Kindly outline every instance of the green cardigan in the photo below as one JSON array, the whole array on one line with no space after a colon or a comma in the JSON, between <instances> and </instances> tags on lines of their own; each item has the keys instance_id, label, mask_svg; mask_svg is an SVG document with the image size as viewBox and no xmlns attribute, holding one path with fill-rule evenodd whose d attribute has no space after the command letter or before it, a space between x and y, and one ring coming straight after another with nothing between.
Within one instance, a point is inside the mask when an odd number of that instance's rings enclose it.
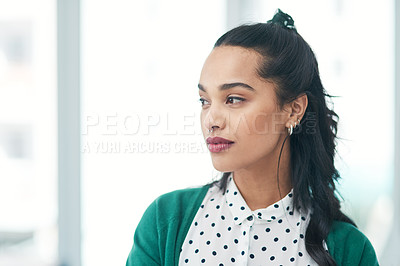
<instances>
[{"instance_id":1,"label":"green cardigan","mask_svg":"<svg viewBox=\"0 0 400 266\"><path fill-rule=\"evenodd\" d=\"M206 185L198 188L190 188L174 191L160 196L147 208L135 231L133 247L127 259L126 266L157 266L161 265L170 266L177 266L179 263L180 250L188 231L200 205L210 186ZM350 224L342 222L335 221L328 236L326 241L330 254L335 260L338 266L353 266L357 265L366 266L379 265L373 247L367 238L356 228Z\"/></svg>"}]
</instances>

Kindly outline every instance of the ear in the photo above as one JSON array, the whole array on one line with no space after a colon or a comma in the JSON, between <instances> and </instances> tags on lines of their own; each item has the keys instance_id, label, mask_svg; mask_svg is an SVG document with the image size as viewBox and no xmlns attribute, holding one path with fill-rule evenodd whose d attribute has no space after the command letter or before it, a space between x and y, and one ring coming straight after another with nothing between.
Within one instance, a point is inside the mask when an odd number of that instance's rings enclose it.
<instances>
[{"instance_id":1,"label":"ear","mask_svg":"<svg viewBox=\"0 0 400 266\"><path fill-rule=\"evenodd\" d=\"M295 99L289 103L287 105L286 110L288 110L290 115L289 116L288 121L286 122L286 126L288 129L291 125L294 127L296 127L302 119L308 105L308 98L306 94L304 93L299 96Z\"/></svg>"}]
</instances>

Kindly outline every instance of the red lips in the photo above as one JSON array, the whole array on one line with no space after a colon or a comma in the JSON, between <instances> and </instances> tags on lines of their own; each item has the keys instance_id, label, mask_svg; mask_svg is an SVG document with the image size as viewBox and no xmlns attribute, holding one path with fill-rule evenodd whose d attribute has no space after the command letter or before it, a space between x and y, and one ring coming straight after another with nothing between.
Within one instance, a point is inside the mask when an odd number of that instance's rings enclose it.
<instances>
[{"instance_id":1,"label":"red lips","mask_svg":"<svg viewBox=\"0 0 400 266\"><path fill-rule=\"evenodd\" d=\"M220 137L210 137L206 139L206 140L208 148L212 153L218 153L228 149L234 144L234 142Z\"/></svg>"},{"instance_id":2,"label":"red lips","mask_svg":"<svg viewBox=\"0 0 400 266\"><path fill-rule=\"evenodd\" d=\"M232 143L234 142L220 137L208 137L206 140L207 144L227 144Z\"/></svg>"}]
</instances>

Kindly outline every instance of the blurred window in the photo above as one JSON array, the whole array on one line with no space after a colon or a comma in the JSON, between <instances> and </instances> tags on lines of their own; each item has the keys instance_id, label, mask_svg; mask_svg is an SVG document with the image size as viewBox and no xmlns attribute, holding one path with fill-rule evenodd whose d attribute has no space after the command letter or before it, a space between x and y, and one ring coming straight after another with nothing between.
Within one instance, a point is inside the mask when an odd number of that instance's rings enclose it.
<instances>
[{"instance_id":1,"label":"blurred window","mask_svg":"<svg viewBox=\"0 0 400 266\"><path fill-rule=\"evenodd\" d=\"M190 1L182 0L160 1L156 0L144 1L104 1L84 0L82 4L82 190L82 217L83 235L82 252L83 265L123 265L131 248L134 230L146 207L159 194L182 187L210 182L212 165L206 147L201 145L202 141L199 120L200 105L197 85L203 63L218 37L225 31L226 1L204 0Z\"/></svg>"},{"instance_id":2,"label":"blurred window","mask_svg":"<svg viewBox=\"0 0 400 266\"><path fill-rule=\"evenodd\" d=\"M55 1L49 0L14 0L12 1L0 1L0 164L0 265L24 266L29 265L55 265L57 258L57 186L56 109L56 38Z\"/></svg>"}]
</instances>

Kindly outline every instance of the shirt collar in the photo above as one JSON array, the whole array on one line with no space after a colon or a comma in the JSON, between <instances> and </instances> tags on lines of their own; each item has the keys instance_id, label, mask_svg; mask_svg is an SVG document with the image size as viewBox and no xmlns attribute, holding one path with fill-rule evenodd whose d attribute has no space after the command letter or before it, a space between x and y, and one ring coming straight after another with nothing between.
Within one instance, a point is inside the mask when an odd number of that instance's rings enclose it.
<instances>
[{"instance_id":1,"label":"shirt collar","mask_svg":"<svg viewBox=\"0 0 400 266\"><path fill-rule=\"evenodd\" d=\"M234 181L233 174L228 177L227 184L227 188L225 194L226 202L231 213L235 224L239 225L245 222L253 224L255 221L260 222L264 222L268 223L275 222L281 222L280 218L286 215L293 215L293 190L290 191L285 197L273 204L265 208L252 211L248 206L237 187Z\"/></svg>"}]
</instances>

